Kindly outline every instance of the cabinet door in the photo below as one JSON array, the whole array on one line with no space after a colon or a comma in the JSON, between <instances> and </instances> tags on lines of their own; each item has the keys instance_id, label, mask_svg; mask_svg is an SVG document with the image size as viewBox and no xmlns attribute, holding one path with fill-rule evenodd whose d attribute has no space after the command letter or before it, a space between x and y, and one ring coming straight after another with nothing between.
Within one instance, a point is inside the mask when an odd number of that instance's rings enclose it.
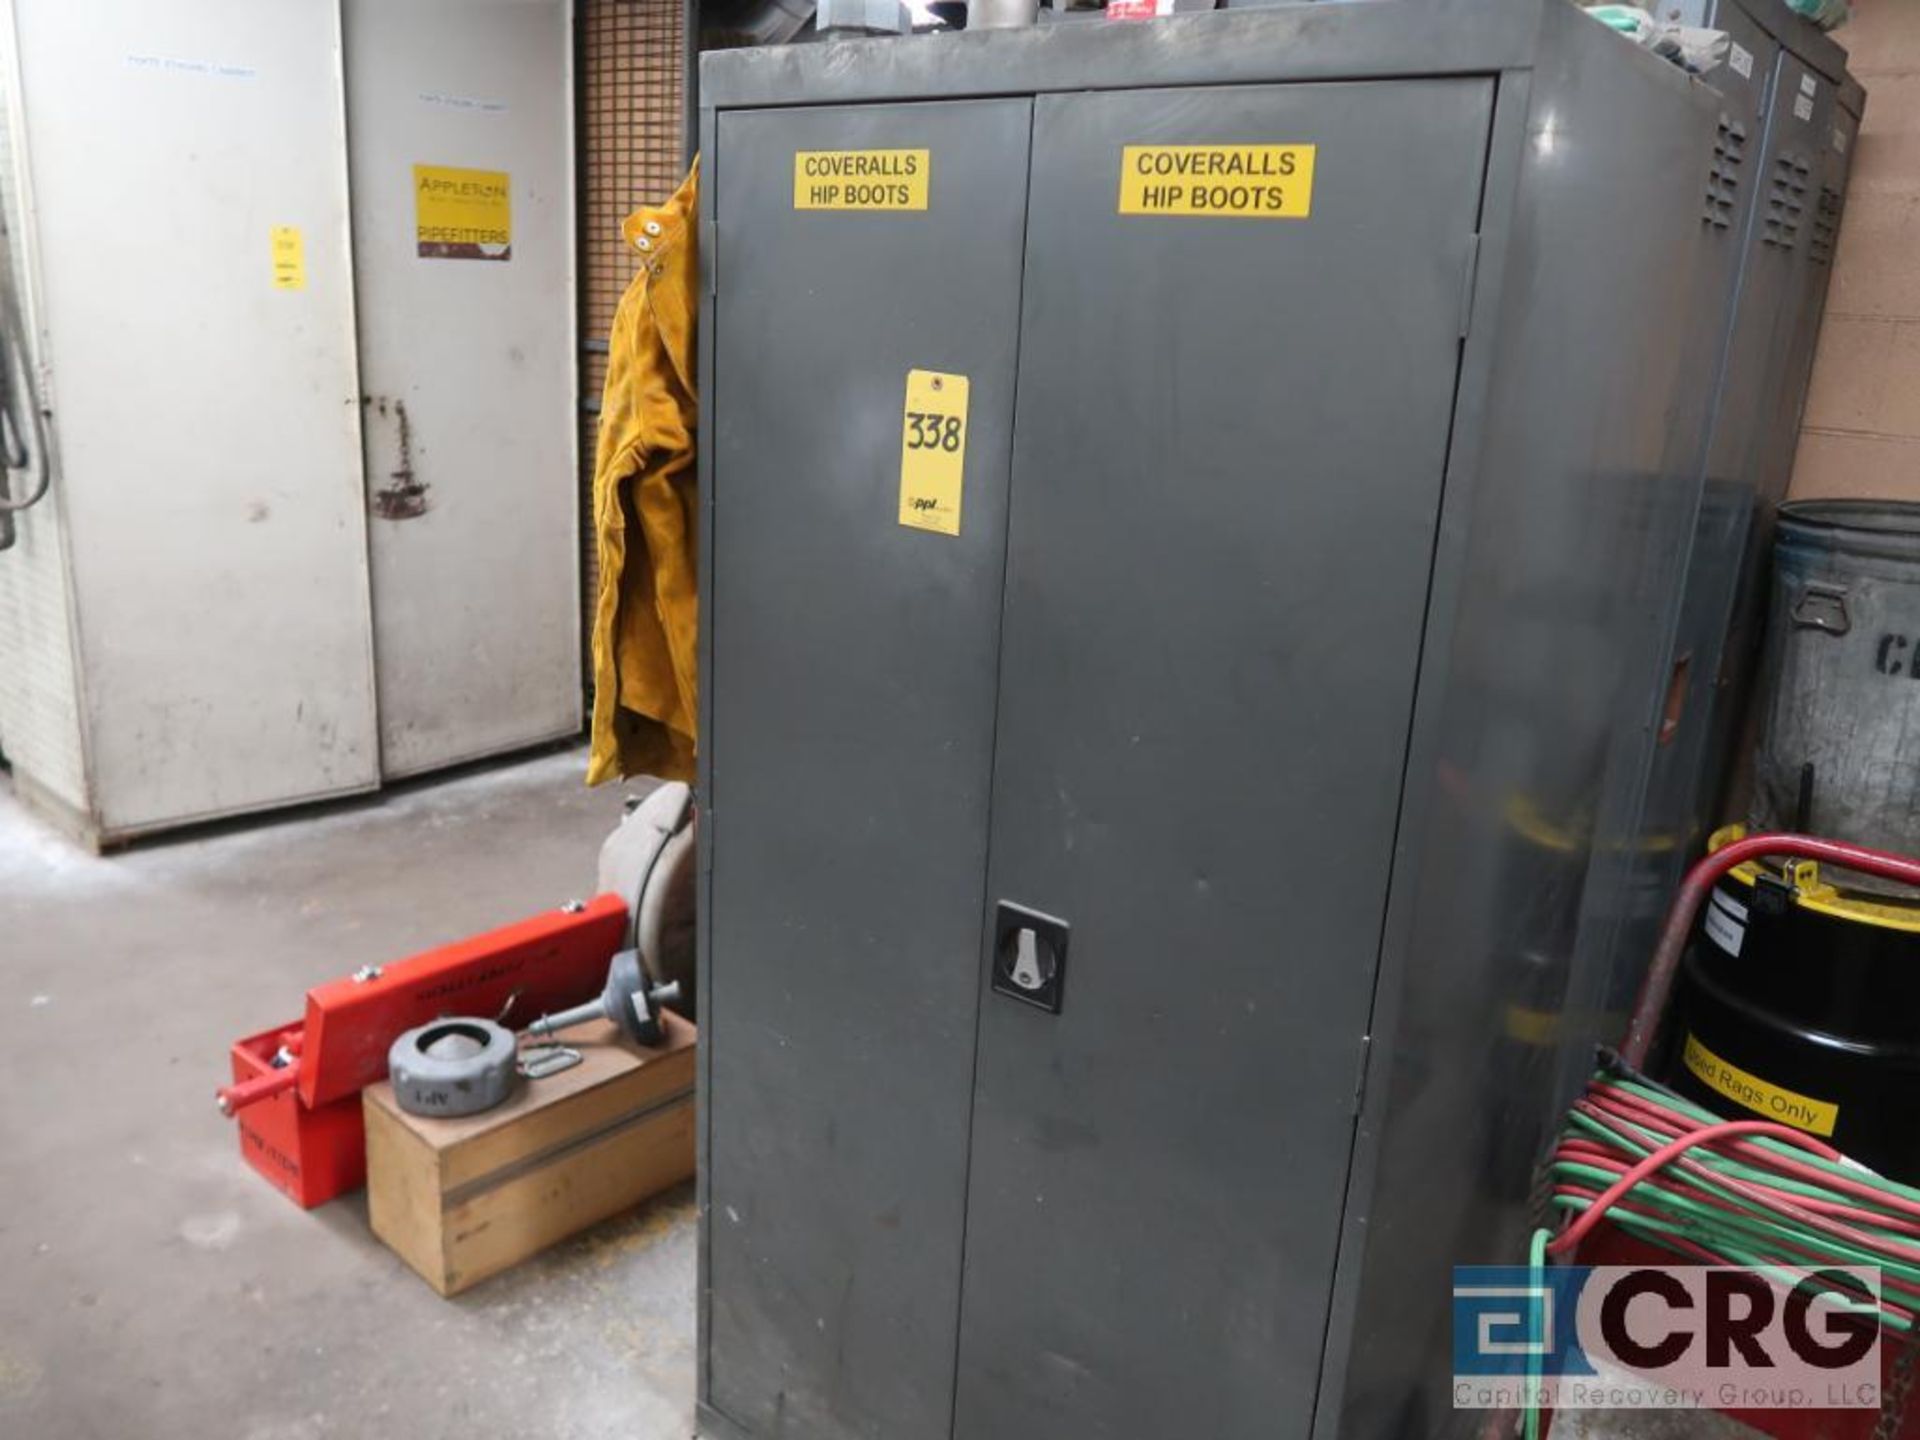
<instances>
[{"instance_id":1,"label":"cabinet door","mask_svg":"<svg viewBox=\"0 0 1920 1440\"><path fill-rule=\"evenodd\" d=\"M1592 934L1607 934L1608 1004L1629 1006L1673 889L1714 817L1701 764L1708 742L1713 682L1721 663L1728 607L1751 522L1750 495L1722 478L1705 481L1687 554L1684 592L1662 683L1666 698L1646 772L1631 858L1632 879L1617 892L1626 907L1614 923L1594 924ZM1698 468L1711 424L1736 300L1749 220L1765 179L1759 172L1768 94L1779 47L1734 0L1725 0L1703 22L1729 31L1730 61L1713 73L1721 104L1702 223L1703 246L1697 269L1689 370L1705 377L1702 412L1676 411L1674 433L1689 448L1671 469Z\"/></svg>"},{"instance_id":2,"label":"cabinet door","mask_svg":"<svg viewBox=\"0 0 1920 1440\"><path fill-rule=\"evenodd\" d=\"M1712 613L1708 700L1698 775L1717 778L1729 769L1757 648L1756 631L1763 617L1763 589L1756 577L1764 573L1772 530L1772 509L1783 493L1792 456L1792 434L1782 434L1779 417L1797 424L1801 395L1789 395L1785 351L1790 347L1808 273L1804 258L1818 214L1820 156L1831 141L1831 86L1789 51L1777 55L1768 103L1765 140L1745 180L1754 187L1739 285L1712 427L1705 479L1707 500L1726 503L1734 512L1733 553L1714 559L1723 564L1718 610ZM1701 802L1714 815L1720 796L1709 791Z\"/></svg>"},{"instance_id":3,"label":"cabinet door","mask_svg":"<svg viewBox=\"0 0 1920 1440\"><path fill-rule=\"evenodd\" d=\"M702 819L711 872L706 934L708 1331L703 1400L749 1434L801 1440L944 1440L950 1427L1002 574L1031 105L1023 100L722 113L710 162L713 373L703 423L711 462L709 627L715 661L701 681L711 782ZM963 471L929 529L903 523L903 468L926 457L929 419L910 420L940 414L938 452ZM909 407L908 374L948 376L941 392ZM960 376L967 380L963 445L950 426Z\"/></svg>"},{"instance_id":4,"label":"cabinet door","mask_svg":"<svg viewBox=\"0 0 1920 1440\"><path fill-rule=\"evenodd\" d=\"M1834 179L1837 125L1844 117L1834 85L1788 55L1781 65L1782 99L1787 106L1774 172L1766 177L1786 206L1786 219L1776 232L1790 258L1790 275L1769 349L1768 401L1757 440L1759 456L1757 482L1762 501L1771 507L1786 498L1818 333L1837 230L1831 206L1839 198Z\"/></svg>"},{"instance_id":5,"label":"cabinet door","mask_svg":"<svg viewBox=\"0 0 1920 1440\"><path fill-rule=\"evenodd\" d=\"M991 992L981 1002L956 1431L961 1440L1025 1437L1300 1436L1311 1420L1415 682L1491 105L1489 82L1437 80L1044 97L1036 108L989 869Z\"/></svg>"},{"instance_id":6,"label":"cabinet door","mask_svg":"<svg viewBox=\"0 0 1920 1440\"><path fill-rule=\"evenodd\" d=\"M386 778L405 776L578 732L581 716L569 60L569 7L560 0L350 0L345 8L348 108L381 763ZM438 239L439 235L504 233L504 243Z\"/></svg>"},{"instance_id":7,"label":"cabinet door","mask_svg":"<svg viewBox=\"0 0 1920 1440\"><path fill-rule=\"evenodd\" d=\"M1678 716L1664 716L1650 776L1642 837L1663 837L1672 848L1649 847L1645 858L1651 879L1644 892L1657 897L1651 918L1637 919L1639 937L1657 923L1682 862L1696 850L1711 801L1702 795L1701 759L1706 749L1712 687L1720 666L1730 600L1751 519L1751 494L1724 470L1707 473L1689 554L1686 584L1671 662ZM1698 329L1711 348L1704 361L1713 375L1703 433L1712 436L1731 334L1738 320L1747 235L1756 203L1765 203L1769 179L1764 170L1766 105L1779 47L1743 9L1730 2L1717 8L1711 23L1730 32L1731 60L1714 78L1723 99L1703 227L1707 242L1699 283L1704 303L1714 308ZM1650 948L1623 937L1614 950L1637 965Z\"/></svg>"},{"instance_id":8,"label":"cabinet door","mask_svg":"<svg viewBox=\"0 0 1920 1440\"><path fill-rule=\"evenodd\" d=\"M36 210L56 482L70 553L94 817L107 837L373 788L377 779L337 7L330 0L31 3L9 6L19 45L24 125Z\"/></svg>"}]
</instances>

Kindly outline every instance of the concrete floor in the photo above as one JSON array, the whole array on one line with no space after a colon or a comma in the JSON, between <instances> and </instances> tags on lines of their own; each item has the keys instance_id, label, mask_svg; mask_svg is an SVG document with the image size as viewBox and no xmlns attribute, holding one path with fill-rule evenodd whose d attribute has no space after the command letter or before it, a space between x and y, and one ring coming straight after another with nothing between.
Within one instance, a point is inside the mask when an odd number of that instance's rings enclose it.
<instances>
[{"instance_id":1,"label":"concrete floor","mask_svg":"<svg viewBox=\"0 0 1920 1440\"><path fill-rule=\"evenodd\" d=\"M88 855L20 809L0 778L0 1322L0 1435L70 1440L319 1440L323 1437L684 1437L693 1434L695 1229L690 1185L449 1301L440 1299L369 1233L363 1195L302 1213L241 1163L233 1128L211 1104L231 1040L297 1015L307 986L592 892L598 846L620 816L620 791L583 789L584 752L571 749L292 817L261 820L103 858ZM1555 1429L1573 1440L1733 1439L1754 1433L1714 1416L1573 1414Z\"/></svg>"},{"instance_id":2,"label":"concrete floor","mask_svg":"<svg viewBox=\"0 0 1920 1440\"><path fill-rule=\"evenodd\" d=\"M584 752L568 750L321 811L94 858L23 813L0 778L0 1395L0 1436L286 1440L371 1436L683 1437L692 1433L695 1232L689 1186L448 1302L437 1297L370 1234L361 1195L303 1214L240 1161L233 1127L212 1105L232 1039L297 1015L307 986L592 892L598 846L621 812L618 788L583 789Z\"/></svg>"}]
</instances>

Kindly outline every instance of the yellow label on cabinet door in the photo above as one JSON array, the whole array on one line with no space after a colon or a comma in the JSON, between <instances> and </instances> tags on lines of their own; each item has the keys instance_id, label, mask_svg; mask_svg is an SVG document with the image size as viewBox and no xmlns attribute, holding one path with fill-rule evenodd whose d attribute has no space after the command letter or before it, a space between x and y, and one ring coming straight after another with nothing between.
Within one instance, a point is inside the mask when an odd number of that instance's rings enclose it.
<instances>
[{"instance_id":1,"label":"yellow label on cabinet door","mask_svg":"<svg viewBox=\"0 0 1920 1440\"><path fill-rule=\"evenodd\" d=\"M903 422L899 514L900 525L950 535L959 535L970 384L967 376L919 370L908 372Z\"/></svg>"},{"instance_id":2,"label":"yellow label on cabinet door","mask_svg":"<svg viewBox=\"0 0 1920 1440\"><path fill-rule=\"evenodd\" d=\"M509 173L425 164L414 164L416 254L422 258L503 261L511 259L511 189Z\"/></svg>"},{"instance_id":3,"label":"yellow label on cabinet door","mask_svg":"<svg viewBox=\"0 0 1920 1440\"><path fill-rule=\"evenodd\" d=\"M794 153L793 202L795 210L924 211L929 208L930 153L926 148L846 151L801 151Z\"/></svg>"},{"instance_id":4,"label":"yellow label on cabinet door","mask_svg":"<svg viewBox=\"0 0 1920 1440\"><path fill-rule=\"evenodd\" d=\"M1211 216L1229 218L1307 218L1310 214L1316 151L1312 144L1242 144L1238 145L1127 145L1122 150L1118 213L1125 215Z\"/></svg>"}]
</instances>

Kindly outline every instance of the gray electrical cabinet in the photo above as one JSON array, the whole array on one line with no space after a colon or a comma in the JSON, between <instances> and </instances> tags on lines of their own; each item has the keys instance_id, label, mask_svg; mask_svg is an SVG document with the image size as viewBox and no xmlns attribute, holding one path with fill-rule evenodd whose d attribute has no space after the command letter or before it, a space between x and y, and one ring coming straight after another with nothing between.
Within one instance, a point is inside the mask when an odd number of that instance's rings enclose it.
<instances>
[{"instance_id":1,"label":"gray electrical cabinet","mask_svg":"<svg viewBox=\"0 0 1920 1440\"><path fill-rule=\"evenodd\" d=\"M1285 7L712 54L702 62L701 1433L738 1440L1000 1440L1423 1436L1477 1431L1486 1417L1450 1408L1450 1267L1521 1255L1528 1173L1608 1021L1575 998L1613 983L1567 934L1628 872L1601 862L1625 844L1686 573L1715 377L1702 326L1727 164L1723 98L1558 0L1441 0Z\"/></svg>"}]
</instances>

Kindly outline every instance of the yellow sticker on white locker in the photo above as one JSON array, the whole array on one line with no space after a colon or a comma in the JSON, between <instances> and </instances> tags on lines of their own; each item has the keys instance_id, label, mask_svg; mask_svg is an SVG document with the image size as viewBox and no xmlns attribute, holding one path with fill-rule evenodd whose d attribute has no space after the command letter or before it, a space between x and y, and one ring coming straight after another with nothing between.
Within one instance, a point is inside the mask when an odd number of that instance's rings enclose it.
<instances>
[{"instance_id":1,"label":"yellow sticker on white locker","mask_svg":"<svg viewBox=\"0 0 1920 1440\"><path fill-rule=\"evenodd\" d=\"M953 536L960 533L964 466L970 386L967 376L915 369L908 372L902 434L899 524Z\"/></svg>"},{"instance_id":2,"label":"yellow sticker on white locker","mask_svg":"<svg viewBox=\"0 0 1920 1440\"><path fill-rule=\"evenodd\" d=\"M277 225L270 228L273 288L280 290L304 290L306 286L303 233L298 226Z\"/></svg>"},{"instance_id":3,"label":"yellow sticker on white locker","mask_svg":"<svg viewBox=\"0 0 1920 1440\"><path fill-rule=\"evenodd\" d=\"M797 151L794 158L793 201L795 210L926 211L929 207L931 163L928 149L887 149L850 151Z\"/></svg>"},{"instance_id":4,"label":"yellow sticker on white locker","mask_svg":"<svg viewBox=\"0 0 1920 1440\"><path fill-rule=\"evenodd\" d=\"M1310 215L1317 146L1310 144L1234 144L1230 145L1125 145L1122 150L1118 213L1125 215L1209 216L1231 218L1306 218Z\"/></svg>"}]
</instances>

